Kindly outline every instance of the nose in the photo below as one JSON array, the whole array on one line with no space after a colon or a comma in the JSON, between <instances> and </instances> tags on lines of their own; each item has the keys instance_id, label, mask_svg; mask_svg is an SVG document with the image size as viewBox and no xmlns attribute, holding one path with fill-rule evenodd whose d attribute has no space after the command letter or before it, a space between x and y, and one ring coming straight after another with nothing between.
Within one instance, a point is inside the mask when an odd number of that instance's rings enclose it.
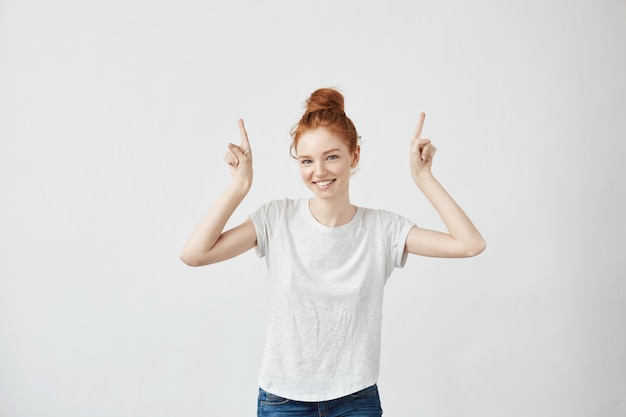
<instances>
[{"instance_id":1,"label":"nose","mask_svg":"<svg viewBox=\"0 0 626 417\"><path fill-rule=\"evenodd\" d=\"M322 178L326 171L325 163L323 161L319 161L315 163L314 172L315 176L319 178Z\"/></svg>"}]
</instances>

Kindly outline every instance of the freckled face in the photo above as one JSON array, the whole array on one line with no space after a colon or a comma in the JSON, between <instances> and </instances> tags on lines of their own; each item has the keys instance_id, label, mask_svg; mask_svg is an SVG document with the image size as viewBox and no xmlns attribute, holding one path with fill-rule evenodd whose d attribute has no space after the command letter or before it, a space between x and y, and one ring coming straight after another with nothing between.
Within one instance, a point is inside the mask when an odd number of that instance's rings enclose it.
<instances>
[{"instance_id":1,"label":"freckled face","mask_svg":"<svg viewBox=\"0 0 626 417\"><path fill-rule=\"evenodd\" d=\"M338 196L348 196L348 186L352 168L358 164L360 150L357 146L356 152L351 152L343 140L323 127L308 131L301 136L297 145L296 150L302 178L305 184L318 198L329 199Z\"/></svg>"}]
</instances>

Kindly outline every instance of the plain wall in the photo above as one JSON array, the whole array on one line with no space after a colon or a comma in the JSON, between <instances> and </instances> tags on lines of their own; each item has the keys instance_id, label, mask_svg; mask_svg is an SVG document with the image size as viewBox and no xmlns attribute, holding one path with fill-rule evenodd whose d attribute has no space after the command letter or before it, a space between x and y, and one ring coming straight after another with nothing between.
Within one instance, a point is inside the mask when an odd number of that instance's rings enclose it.
<instances>
[{"instance_id":1,"label":"plain wall","mask_svg":"<svg viewBox=\"0 0 626 417\"><path fill-rule=\"evenodd\" d=\"M346 109L362 136L362 161L350 187L354 204L397 211L425 227L441 229L442 223L412 182L408 171L408 143L421 111L427 112L424 134L438 147L433 172L475 222L488 242L487 250L477 258L450 260L413 257L389 279L385 299L380 385L385 416L617 417L626 415L626 243L624 167L626 128L626 3L620 0L440 1L138 1L1 0L0 9L0 411L1 417L252 416L256 411L257 377L262 349L267 275L264 261L250 252L221 264L193 269L181 263L177 255L190 231L230 180L222 158L228 141L238 142L237 117L246 119L256 169L253 189L232 218L233 225L270 198L309 196L289 155L289 129L299 119L305 98L318 87L337 86L346 96Z\"/></svg>"}]
</instances>

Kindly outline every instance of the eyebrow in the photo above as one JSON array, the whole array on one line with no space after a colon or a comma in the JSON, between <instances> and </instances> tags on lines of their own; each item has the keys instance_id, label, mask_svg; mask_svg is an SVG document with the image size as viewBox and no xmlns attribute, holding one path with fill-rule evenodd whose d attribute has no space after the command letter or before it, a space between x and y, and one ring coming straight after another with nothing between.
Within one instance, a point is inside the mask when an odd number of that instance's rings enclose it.
<instances>
[{"instance_id":1,"label":"eyebrow","mask_svg":"<svg viewBox=\"0 0 626 417\"><path fill-rule=\"evenodd\" d=\"M330 150L325 151L322 155L325 155L331 153L340 151L340 149L339 148L335 148ZM298 159L307 158L311 158L310 156L306 155L298 155Z\"/></svg>"}]
</instances>

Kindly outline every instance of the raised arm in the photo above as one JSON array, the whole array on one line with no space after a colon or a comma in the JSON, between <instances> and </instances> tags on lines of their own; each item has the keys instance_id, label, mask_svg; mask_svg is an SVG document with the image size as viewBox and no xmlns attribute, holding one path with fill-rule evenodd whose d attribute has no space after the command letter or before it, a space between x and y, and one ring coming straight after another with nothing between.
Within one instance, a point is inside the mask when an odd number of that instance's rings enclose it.
<instances>
[{"instance_id":1,"label":"raised arm","mask_svg":"<svg viewBox=\"0 0 626 417\"><path fill-rule=\"evenodd\" d=\"M447 233L424 229L417 227L413 228L407 237L406 250L410 253L426 256L437 257L469 257L479 255L485 248L486 244L478 230L460 207L435 178L431 171L433 159L436 151L430 140L421 137L425 114L421 113L417 128L410 145L410 163L413 180L437 211L447 228Z\"/></svg>"},{"instance_id":2,"label":"raised arm","mask_svg":"<svg viewBox=\"0 0 626 417\"><path fill-rule=\"evenodd\" d=\"M241 139L241 145L228 144L228 150L224 158L230 168L232 180L228 187L218 198L195 228L185 244L180 254L180 259L185 263L191 266L202 266L232 258L250 249L256 245L256 233L252 222L248 219L239 225L224 232L223 230L227 222L235 210L250 190L253 178L252 155L250 146L243 120L239 119L238 123Z\"/></svg>"}]
</instances>

